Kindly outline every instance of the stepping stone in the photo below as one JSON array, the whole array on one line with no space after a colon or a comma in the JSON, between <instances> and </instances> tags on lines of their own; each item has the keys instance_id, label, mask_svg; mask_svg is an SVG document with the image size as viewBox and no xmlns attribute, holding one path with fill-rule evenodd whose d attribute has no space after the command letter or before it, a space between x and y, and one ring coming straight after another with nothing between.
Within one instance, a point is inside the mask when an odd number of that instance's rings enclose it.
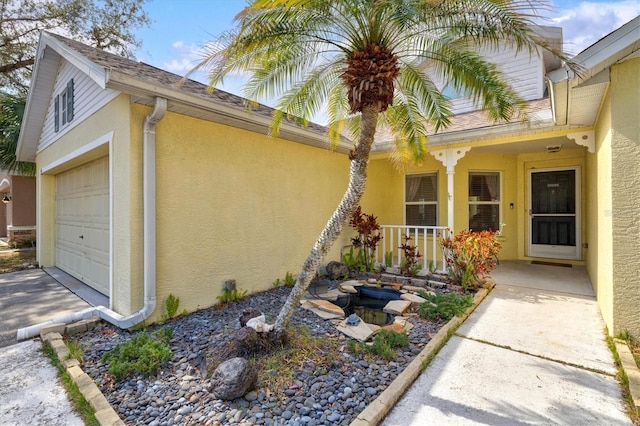
<instances>
[{"instance_id":1,"label":"stepping stone","mask_svg":"<svg viewBox=\"0 0 640 426\"><path fill-rule=\"evenodd\" d=\"M342 285L353 286L351 287L356 287L364 285L364 282L360 280L350 280L342 282Z\"/></svg>"},{"instance_id":2,"label":"stepping stone","mask_svg":"<svg viewBox=\"0 0 640 426\"><path fill-rule=\"evenodd\" d=\"M400 324L407 332L411 330L414 326L412 323L408 322L406 317L402 316L395 316L394 321L394 323Z\"/></svg>"},{"instance_id":3,"label":"stepping stone","mask_svg":"<svg viewBox=\"0 0 640 426\"><path fill-rule=\"evenodd\" d=\"M347 336L357 340L363 342L369 339L374 333L369 324L361 320L356 326L346 325L346 319L337 324L336 328Z\"/></svg>"},{"instance_id":4,"label":"stepping stone","mask_svg":"<svg viewBox=\"0 0 640 426\"><path fill-rule=\"evenodd\" d=\"M312 305L312 304L305 300L301 305L301 307L308 310L312 312L321 318L325 320L338 319L344 319L344 312L341 314L328 312L317 308Z\"/></svg>"},{"instance_id":5,"label":"stepping stone","mask_svg":"<svg viewBox=\"0 0 640 426\"><path fill-rule=\"evenodd\" d=\"M317 299L307 299L307 302L311 304L313 307L322 311L337 315L341 315L341 317L344 317L344 313L343 309L327 300Z\"/></svg>"},{"instance_id":6,"label":"stepping stone","mask_svg":"<svg viewBox=\"0 0 640 426\"><path fill-rule=\"evenodd\" d=\"M369 327L374 333L374 334L378 332L381 328L381 327L375 324L367 323L366 323Z\"/></svg>"},{"instance_id":7,"label":"stepping stone","mask_svg":"<svg viewBox=\"0 0 640 426\"><path fill-rule=\"evenodd\" d=\"M406 331L405 327L401 324L397 322L392 323L381 328L389 331L393 331L400 334L404 333Z\"/></svg>"},{"instance_id":8,"label":"stepping stone","mask_svg":"<svg viewBox=\"0 0 640 426\"><path fill-rule=\"evenodd\" d=\"M356 288L354 286L345 284L344 283L339 286L341 292L352 294L357 294L358 292Z\"/></svg>"},{"instance_id":9,"label":"stepping stone","mask_svg":"<svg viewBox=\"0 0 640 426\"><path fill-rule=\"evenodd\" d=\"M427 301L427 300L415 294L411 293L404 293L400 295L401 299L409 301L413 303L423 303Z\"/></svg>"},{"instance_id":10,"label":"stepping stone","mask_svg":"<svg viewBox=\"0 0 640 426\"><path fill-rule=\"evenodd\" d=\"M392 282L387 285L387 286L397 290L400 290L403 286L404 285L398 282Z\"/></svg>"},{"instance_id":11,"label":"stepping stone","mask_svg":"<svg viewBox=\"0 0 640 426\"><path fill-rule=\"evenodd\" d=\"M395 315L402 315L410 306L412 302L405 300L394 300L388 302L386 306L384 307L383 311Z\"/></svg>"}]
</instances>

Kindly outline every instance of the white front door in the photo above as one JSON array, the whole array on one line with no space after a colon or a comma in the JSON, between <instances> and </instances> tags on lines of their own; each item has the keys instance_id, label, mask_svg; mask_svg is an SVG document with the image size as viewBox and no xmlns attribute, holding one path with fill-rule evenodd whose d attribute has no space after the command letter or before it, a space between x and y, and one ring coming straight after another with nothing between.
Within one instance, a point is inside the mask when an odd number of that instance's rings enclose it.
<instances>
[{"instance_id":1,"label":"white front door","mask_svg":"<svg viewBox=\"0 0 640 426\"><path fill-rule=\"evenodd\" d=\"M103 157L60 174L56 176L56 266L82 281L105 295L109 295L109 164L108 157Z\"/></svg>"},{"instance_id":2,"label":"white front door","mask_svg":"<svg viewBox=\"0 0 640 426\"><path fill-rule=\"evenodd\" d=\"M529 170L529 256L580 260L580 170L577 166L557 169L535 169Z\"/></svg>"}]
</instances>

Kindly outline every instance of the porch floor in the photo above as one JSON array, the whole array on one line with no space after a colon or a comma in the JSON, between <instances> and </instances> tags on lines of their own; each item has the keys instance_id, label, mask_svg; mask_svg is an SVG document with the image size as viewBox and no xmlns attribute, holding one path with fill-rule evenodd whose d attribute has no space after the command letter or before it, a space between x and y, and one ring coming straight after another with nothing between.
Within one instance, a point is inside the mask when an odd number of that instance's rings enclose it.
<instances>
[{"instance_id":1,"label":"porch floor","mask_svg":"<svg viewBox=\"0 0 640 426\"><path fill-rule=\"evenodd\" d=\"M491 278L498 284L520 287L534 288L540 290L548 290L571 294L596 297L591 282L587 274L586 267L580 266L565 267L533 264L529 261L509 260L503 260L491 274Z\"/></svg>"}]
</instances>

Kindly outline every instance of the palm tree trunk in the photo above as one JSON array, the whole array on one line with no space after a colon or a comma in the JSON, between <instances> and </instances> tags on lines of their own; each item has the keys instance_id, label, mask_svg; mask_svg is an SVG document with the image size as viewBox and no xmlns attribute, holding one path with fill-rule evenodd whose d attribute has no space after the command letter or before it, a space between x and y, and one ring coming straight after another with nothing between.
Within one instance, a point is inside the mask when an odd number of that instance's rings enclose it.
<instances>
[{"instance_id":1,"label":"palm tree trunk","mask_svg":"<svg viewBox=\"0 0 640 426\"><path fill-rule=\"evenodd\" d=\"M365 189L367 175L366 170L377 124L378 110L376 105L364 107L361 114L361 131L350 166L350 175L348 187L341 201L325 226L304 263L301 271L297 278L296 283L280 311L275 323L275 331L279 334L284 332L297 308L302 297L307 290L318 269L321 262L328 251L329 251L353 212L359 204Z\"/></svg>"}]
</instances>

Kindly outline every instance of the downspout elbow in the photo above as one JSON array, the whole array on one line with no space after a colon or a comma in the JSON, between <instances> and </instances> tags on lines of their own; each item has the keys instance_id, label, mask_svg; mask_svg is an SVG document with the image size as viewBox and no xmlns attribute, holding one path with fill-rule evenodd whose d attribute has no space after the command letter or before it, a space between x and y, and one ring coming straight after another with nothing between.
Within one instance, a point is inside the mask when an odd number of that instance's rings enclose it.
<instances>
[{"instance_id":1,"label":"downspout elbow","mask_svg":"<svg viewBox=\"0 0 640 426\"><path fill-rule=\"evenodd\" d=\"M573 79L574 75L570 68L565 65L564 66L548 73L545 77L549 91L553 118L555 125L566 125L568 122L570 95L570 81Z\"/></svg>"}]
</instances>

